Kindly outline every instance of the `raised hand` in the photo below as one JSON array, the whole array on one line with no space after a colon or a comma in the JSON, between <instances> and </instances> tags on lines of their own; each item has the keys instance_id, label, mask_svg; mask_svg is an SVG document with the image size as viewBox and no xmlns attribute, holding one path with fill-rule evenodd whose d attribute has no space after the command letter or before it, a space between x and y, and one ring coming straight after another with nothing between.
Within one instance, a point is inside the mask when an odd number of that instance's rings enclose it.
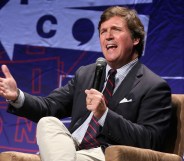
<instances>
[{"instance_id":1,"label":"raised hand","mask_svg":"<svg viewBox=\"0 0 184 161\"><path fill-rule=\"evenodd\" d=\"M2 65L2 67L1 68L3 73L5 77L4 78L0 77L0 96L4 97L5 99L15 101L17 99L18 95L18 93L17 84L15 80L11 74L7 66L6 65Z\"/></svg>"},{"instance_id":2,"label":"raised hand","mask_svg":"<svg viewBox=\"0 0 184 161\"><path fill-rule=\"evenodd\" d=\"M87 94L86 98L86 102L87 108L88 110L93 112L93 113L96 118L100 118L103 115L107 108L105 102L103 95L103 94L95 89L91 89L89 90L85 90L86 96Z\"/></svg>"}]
</instances>

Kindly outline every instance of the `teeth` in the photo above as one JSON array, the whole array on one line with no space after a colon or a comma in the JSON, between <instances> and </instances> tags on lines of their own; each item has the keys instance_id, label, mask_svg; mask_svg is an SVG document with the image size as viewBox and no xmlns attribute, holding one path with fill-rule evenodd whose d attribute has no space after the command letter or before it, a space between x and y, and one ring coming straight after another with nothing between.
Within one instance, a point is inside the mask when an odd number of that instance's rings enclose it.
<instances>
[{"instance_id":1,"label":"teeth","mask_svg":"<svg viewBox=\"0 0 184 161\"><path fill-rule=\"evenodd\" d=\"M114 44L110 44L106 46L107 49L112 48L116 48L118 46Z\"/></svg>"}]
</instances>

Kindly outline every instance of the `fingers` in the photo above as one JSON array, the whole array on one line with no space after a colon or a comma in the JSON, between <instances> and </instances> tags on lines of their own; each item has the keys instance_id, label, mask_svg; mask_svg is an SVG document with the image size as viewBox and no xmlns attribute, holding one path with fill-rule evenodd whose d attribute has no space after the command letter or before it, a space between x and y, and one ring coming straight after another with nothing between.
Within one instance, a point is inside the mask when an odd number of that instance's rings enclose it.
<instances>
[{"instance_id":1,"label":"fingers","mask_svg":"<svg viewBox=\"0 0 184 161\"><path fill-rule=\"evenodd\" d=\"M6 78L8 78L12 77L12 76L7 66L6 65L2 65L1 69L2 67L2 71Z\"/></svg>"},{"instance_id":2,"label":"fingers","mask_svg":"<svg viewBox=\"0 0 184 161\"><path fill-rule=\"evenodd\" d=\"M89 89L91 90L86 89L85 92L87 95L90 94L94 94L101 93L95 89Z\"/></svg>"},{"instance_id":3,"label":"fingers","mask_svg":"<svg viewBox=\"0 0 184 161\"><path fill-rule=\"evenodd\" d=\"M2 65L1 67L2 71L5 76L5 78L1 78L0 76L0 96L1 96L7 99L11 100L15 100L17 97L17 86L16 82L10 72L7 66L6 65Z\"/></svg>"},{"instance_id":4,"label":"fingers","mask_svg":"<svg viewBox=\"0 0 184 161\"><path fill-rule=\"evenodd\" d=\"M104 100L103 95L102 93L94 89L89 89L91 90L85 90L86 96L87 94L86 98L86 102L87 108L88 110L93 112L94 116L97 118L101 118L102 114L103 115L107 108Z\"/></svg>"},{"instance_id":5,"label":"fingers","mask_svg":"<svg viewBox=\"0 0 184 161\"><path fill-rule=\"evenodd\" d=\"M96 101L99 96L100 95L102 94L98 91L94 89L89 89L91 90L85 90L86 95L87 95L86 99L86 103L87 105L91 105L93 101L94 103L95 99Z\"/></svg>"},{"instance_id":6,"label":"fingers","mask_svg":"<svg viewBox=\"0 0 184 161\"><path fill-rule=\"evenodd\" d=\"M6 88L2 82L0 82L0 96L5 97L6 97Z\"/></svg>"},{"instance_id":7,"label":"fingers","mask_svg":"<svg viewBox=\"0 0 184 161\"><path fill-rule=\"evenodd\" d=\"M87 98L86 101L87 106L88 105L92 105L92 103L93 99Z\"/></svg>"},{"instance_id":8,"label":"fingers","mask_svg":"<svg viewBox=\"0 0 184 161\"><path fill-rule=\"evenodd\" d=\"M94 89L89 89L91 90L85 90L86 96L87 94L86 99L86 104L88 109L93 111L94 110L95 110L100 107L103 102L103 94L100 92Z\"/></svg>"}]
</instances>

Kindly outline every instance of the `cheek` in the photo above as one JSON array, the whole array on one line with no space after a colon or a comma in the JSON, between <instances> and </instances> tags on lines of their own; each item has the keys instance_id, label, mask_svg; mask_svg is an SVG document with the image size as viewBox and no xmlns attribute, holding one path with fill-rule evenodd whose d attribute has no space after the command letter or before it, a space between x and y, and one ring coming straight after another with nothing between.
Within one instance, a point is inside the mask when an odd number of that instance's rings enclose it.
<instances>
[{"instance_id":1,"label":"cheek","mask_svg":"<svg viewBox=\"0 0 184 161\"><path fill-rule=\"evenodd\" d=\"M104 41L101 37L100 40L100 45L102 50L106 48L105 47Z\"/></svg>"},{"instance_id":2,"label":"cheek","mask_svg":"<svg viewBox=\"0 0 184 161\"><path fill-rule=\"evenodd\" d=\"M125 37L119 40L120 43L121 41L121 46L124 48L131 48L133 46L133 42L131 38L129 37Z\"/></svg>"}]
</instances>

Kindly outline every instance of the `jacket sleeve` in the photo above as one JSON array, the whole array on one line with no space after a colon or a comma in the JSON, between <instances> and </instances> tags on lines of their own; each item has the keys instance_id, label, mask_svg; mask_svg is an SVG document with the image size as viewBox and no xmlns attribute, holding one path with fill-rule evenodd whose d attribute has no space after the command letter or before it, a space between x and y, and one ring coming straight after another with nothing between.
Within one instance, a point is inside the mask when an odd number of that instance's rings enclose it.
<instances>
[{"instance_id":1,"label":"jacket sleeve","mask_svg":"<svg viewBox=\"0 0 184 161\"><path fill-rule=\"evenodd\" d=\"M35 122L38 122L40 118L44 117L45 116L54 116L60 119L61 118L67 117L70 116L72 108L73 97L74 89L74 85L75 77L68 82L68 84L63 87L58 88L54 90L46 97L34 96L30 94L26 93L24 93L25 97L25 100L23 106L20 108L16 108L9 104L7 111L10 113L23 117L25 117Z\"/></svg>"}]
</instances>

